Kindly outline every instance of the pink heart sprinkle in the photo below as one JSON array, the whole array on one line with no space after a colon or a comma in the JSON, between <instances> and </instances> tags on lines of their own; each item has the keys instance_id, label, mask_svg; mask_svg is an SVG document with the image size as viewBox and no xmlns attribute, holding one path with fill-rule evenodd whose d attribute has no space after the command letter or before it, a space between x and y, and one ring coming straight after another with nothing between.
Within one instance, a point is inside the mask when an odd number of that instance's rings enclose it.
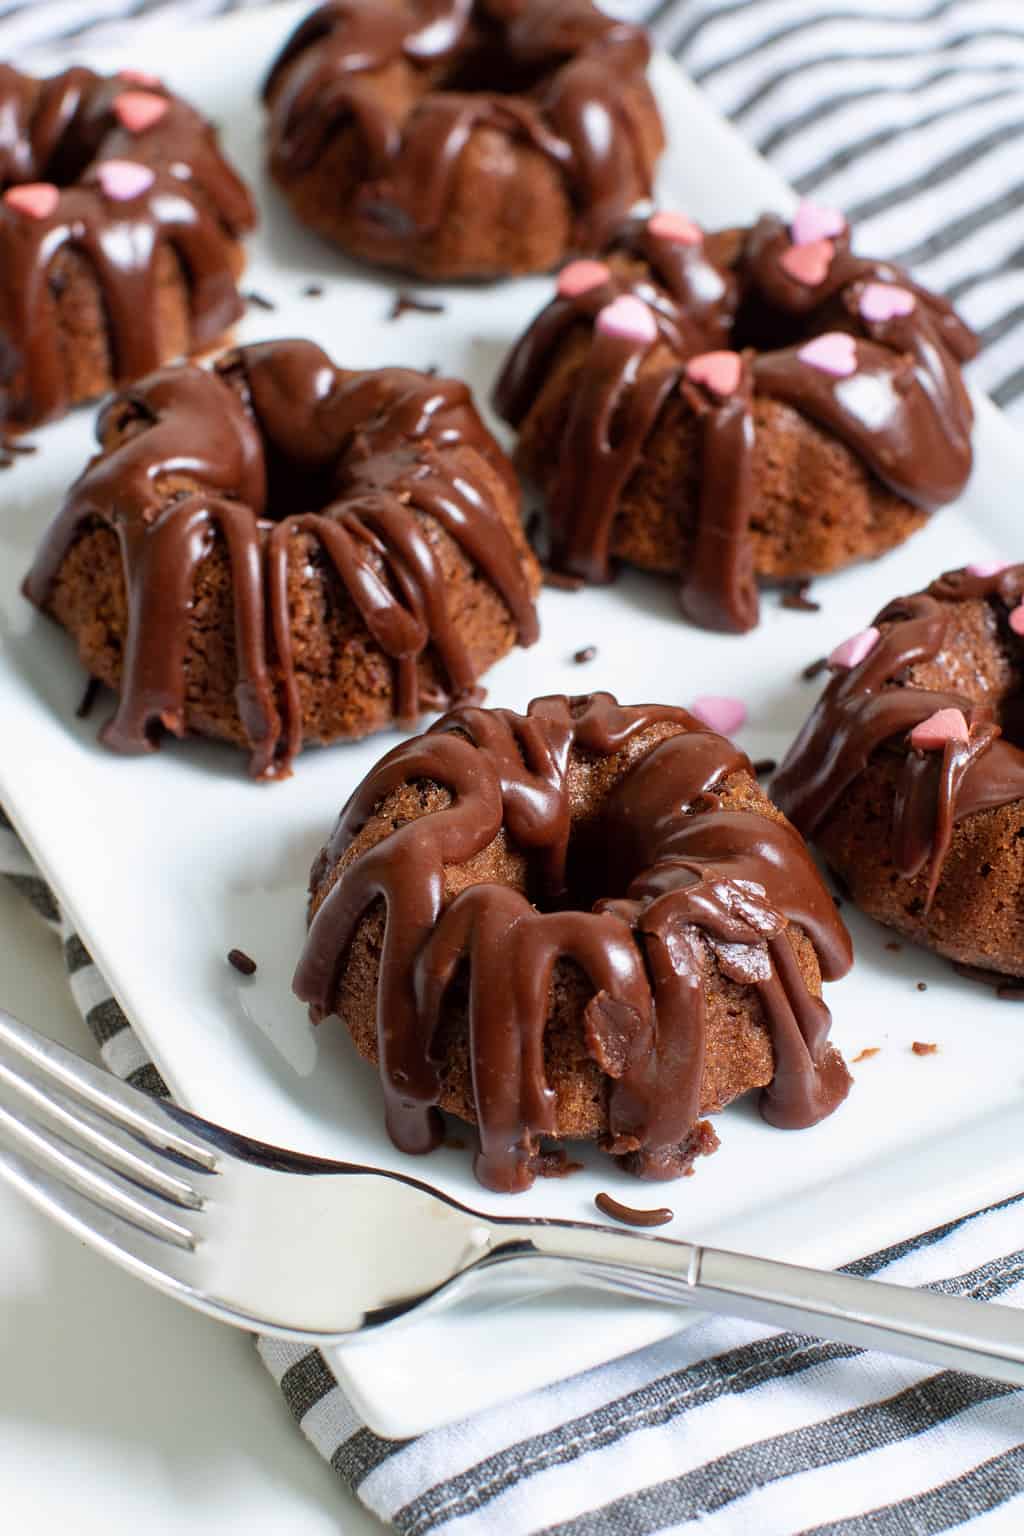
<instances>
[{"instance_id":1,"label":"pink heart sprinkle","mask_svg":"<svg viewBox=\"0 0 1024 1536\"><path fill-rule=\"evenodd\" d=\"M856 348L853 337L844 332L826 332L807 343L797 353L798 358L813 368L836 377L848 377L856 372L858 364Z\"/></svg>"},{"instance_id":2,"label":"pink heart sprinkle","mask_svg":"<svg viewBox=\"0 0 1024 1536\"><path fill-rule=\"evenodd\" d=\"M711 730L717 733L728 736L743 726L747 718L747 708L740 699L724 696L700 696L690 706L690 712Z\"/></svg>"},{"instance_id":3,"label":"pink heart sprinkle","mask_svg":"<svg viewBox=\"0 0 1024 1536\"><path fill-rule=\"evenodd\" d=\"M647 229L652 236L686 246L699 245L703 239L703 232L697 224L685 215L677 212L664 211L653 214L647 221Z\"/></svg>"},{"instance_id":4,"label":"pink heart sprinkle","mask_svg":"<svg viewBox=\"0 0 1024 1536\"><path fill-rule=\"evenodd\" d=\"M146 166L126 160L112 159L100 164L97 168L97 178L105 196L116 201L127 201L142 195L154 184L155 174Z\"/></svg>"},{"instance_id":5,"label":"pink heart sprinkle","mask_svg":"<svg viewBox=\"0 0 1024 1536\"><path fill-rule=\"evenodd\" d=\"M862 318L869 322L880 323L893 318L909 315L914 310L916 301L913 294L908 290L900 286L881 283L869 283L861 294L859 302L859 311Z\"/></svg>"},{"instance_id":6,"label":"pink heart sprinkle","mask_svg":"<svg viewBox=\"0 0 1024 1536\"><path fill-rule=\"evenodd\" d=\"M118 71L118 78L137 85L148 87L159 87L162 83L158 76L147 71L131 68L125 68Z\"/></svg>"},{"instance_id":7,"label":"pink heart sprinkle","mask_svg":"<svg viewBox=\"0 0 1024 1536\"><path fill-rule=\"evenodd\" d=\"M846 228L846 219L840 211L819 205L810 200L805 200L800 203L791 225L792 242L797 246L805 246L842 235Z\"/></svg>"},{"instance_id":8,"label":"pink heart sprinkle","mask_svg":"<svg viewBox=\"0 0 1024 1536\"><path fill-rule=\"evenodd\" d=\"M1010 562L977 562L966 565L966 574L974 577L984 579L997 575L1009 568Z\"/></svg>"},{"instance_id":9,"label":"pink heart sprinkle","mask_svg":"<svg viewBox=\"0 0 1024 1536\"><path fill-rule=\"evenodd\" d=\"M805 286L815 287L821 284L827 275L835 250L831 240L822 239L807 244L790 246L780 257L780 265L791 278Z\"/></svg>"},{"instance_id":10,"label":"pink heart sprinkle","mask_svg":"<svg viewBox=\"0 0 1024 1536\"><path fill-rule=\"evenodd\" d=\"M21 184L10 188L3 195L3 200L7 206L17 212L34 219L44 220L50 217L57 208L60 194L56 185L44 182Z\"/></svg>"},{"instance_id":11,"label":"pink heart sprinkle","mask_svg":"<svg viewBox=\"0 0 1024 1536\"><path fill-rule=\"evenodd\" d=\"M157 123L166 113L168 109L167 99L142 91L127 91L117 97L114 103L114 110L118 119L127 130L138 135Z\"/></svg>"},{"instance_id":12,"label":"pink heart sprinkle","mask_svg":"<svg viewBox=\"0 0 1024 1536\"><path fill-rule=\"evenodd\" d=\"M558 274L557 291L561 297L574 298L608 281L611 275L608 267L604 263L594 260L584 259L571 262Z\"/></svg>"},{"instance_id":13,"label":"pink heart sprinkle","mask_svg":"<svg viewBox=\"0 0 1024 1536\"><path fill-rule=\"evenodd\" d=\"M722 350L697 355L687 362L686 374L689 379L705 387L720 398L726 398L735 392L739 384L742 371L742 361L740 355L734 351Z\"/></svg>"},{"instance_id":14,"label":"pink heart sprinkle","mask_svg":"<svg viewBox=\"0 0 1024 1536\"><path fill-rule=\"evenodd\" d=\"M1019 604L1009 615L1008 622L1014 633L1024 636L1024 604Z\"/></svg>"},{"instance_id":15,"label":"pink heart sprinkle","mask_svg":"<svg viewBox=\"0 0 1024 1536\"><path fill-rule=\"evenodd\" d=\"M836 647L827 658L828 667L835 669L852 669L861 663L874 649L880 639L880 632L877 627L871 626L849 638Z\"/></svg>"},{"instance_id":16,"label":"pink heart sprinkle","mask_svg":"<svg viewBox=\"0 0 1024 1536\"><path fill-rule=\"evenodd\" d=\"M956 708L946 708L937 712L913 728L910 734L910 743L912 747L923 750L942 749L948 741L967 742L970 737L967 722L962 711Z\"/></svg>"},{"instance_id":17,"label":"pink heart sprinkle","mask_svg":"<svg viewBox=\"0 0 1024 1536\"><path fill-rule=\"evenodd\" d=\"M596 321L596 330L602 334L646 345L653 343L657 337L657 325L651 309L637 297L626 294L619 297L599 311Z\"/></svg>"}]
</instances>

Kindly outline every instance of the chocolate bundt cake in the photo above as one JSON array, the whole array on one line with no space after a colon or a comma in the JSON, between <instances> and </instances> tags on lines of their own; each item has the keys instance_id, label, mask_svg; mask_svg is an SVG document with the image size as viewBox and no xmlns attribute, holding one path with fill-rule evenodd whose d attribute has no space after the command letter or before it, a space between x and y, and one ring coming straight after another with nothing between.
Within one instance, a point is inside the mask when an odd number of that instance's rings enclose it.
<instances>
[{"instance_id":1,"label":"chocolate bundt cake","mask_svg":"<svg viewBox=\"0 0 1024 1536\"><path fill-rule=\"evenodd\" d=\"M266 81L270 171L299 220L361 259L435 278L487 277L549 269L574 249L596 249L637 200L650 194L653 166L664 143L660 120L644 74L650 50L642 30L603 15L585 0L328 0L299 25L274 64Z\"/></svg>"},{"instance_id":2,"label":"chocolate bundt cake","mask_svg":"<svg viewBox=\"0 0 1024 1536\"><path fill-rule=\"evenodd\" d=\"M765 1119L781 1127L808 1127L836 1109L850 1086L843 1059L827 1041L830 1014L820 998L821 976L839 978L852 963L848 935L801 839L759 788L744 754L681 709L658 706L620 707L609 694L536 699L524 715L462 706L384 757L355 792L311 872L310 930L293 985L317 1021L335 1012L344 1019L361 1054L379 1063L389 1135L404 1152L426 1152L439 1140L438 1106L479 1126L478 1179L493 1190L522 1190L551 1165L542 1139L596 1138L633 1173L647 1178L675 1178L718 1142L703 1116L757 1086Z\"/></svg>"},{"instance_id":3,"label":"chocolate bundt cake","mask_svg":"<svg viewBox=\"0 0 1024 1536\"><path fill-rule=\"evenodd\" d=\"M801 831L814 839L864 911L914 940L964 964L1024 977L1024 749L1024 565L975 565L943 575L922 592L889 602L870 627L839 646L829 659L834 675L775 778L772 794Z\"/></svg>"},{"instance_id":4,"label":"chocolate bundt cake","mask_svg":"<svg viewBox=\"0 0 1024 1536\"><path fill-rule=\"evenodd\" d=\"M539 314L511 353L496 388L496 408L519 432L517 462L545 499L554 568L597 583L609 580L614 560L679 575L681 608L692 621L718 631L745 631L758 623L757 579L805 579L891 548L920 526L928 511L957 496L970 473L972 412L958 365L976 351L976 340L947 302L916 285L898 266L854 256L841 214L804 203L790 225L766 215L752 228L705 235L690 219L666 211L626 224L601 261L579 261L562 270L555 299Z\"/></svg>"},{"instance_id":5,"label":"chocolate bundt cake","mask_svg":"<svg viewBox=\"0 0 1024 1536\"><path fill-rule=\"evenodd\" d=\"M0 64L0 427L11 433L38 424L116 385L134 380L171 358L212 347L243 312L236 286L245 259L238 239L255 224L254 210L246 188L220 152L214 127L154 78L132 70L104 78L81 66L40 81Z\"/></svg>"},{"instance_id":6,"label":"chocolate bundt cake","mask_svg":"<svg viewBox=\"0 0 1024 1536\"><path fill-rule=\"evenodd\" d=\"M354 373L334 366L319 346L293 339L249 346L224 355L211 372L189 364L161 370L107 403L98 421L101 450L74 484L27 577L24 593L75 636L85 668L120 694L117 712L100 734L104 744L122 753L150 750L160 729L225 739L249 749L254 776L280 776L303 743L351 739L474 695L478 676L517 641L529 645L538 634L533 599L540 575L520 527L518 487L511 466L481 422L465 384L396 368Z\"/></svg>"}]
</instances>

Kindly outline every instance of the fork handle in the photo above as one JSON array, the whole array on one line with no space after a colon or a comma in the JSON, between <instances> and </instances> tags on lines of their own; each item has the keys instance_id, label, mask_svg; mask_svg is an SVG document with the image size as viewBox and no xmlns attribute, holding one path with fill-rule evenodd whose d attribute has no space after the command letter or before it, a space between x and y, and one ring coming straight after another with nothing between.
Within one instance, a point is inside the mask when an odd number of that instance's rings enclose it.
<instances>
[{"instance_id":1,"label":"fork handle","mask_svg":"<svg viewBox=\"0 0 1024 1536\"><path fill-rule=\"evenodd\" d=\"M838 1272L820 1270L637 1233L621 1233L580 1224L538 1223L525 1242L513 1242L521 1257L528 1246L535 1258L566 1260L577 1278L599 1287L683 1305L868 1348L1017 1385L1024 1385L1024 1311ZM498 1258L511 1236L496 1225L493 1258ZM526 1238L527 1224L514 1224Z\"/></svg>"}]
</instances>

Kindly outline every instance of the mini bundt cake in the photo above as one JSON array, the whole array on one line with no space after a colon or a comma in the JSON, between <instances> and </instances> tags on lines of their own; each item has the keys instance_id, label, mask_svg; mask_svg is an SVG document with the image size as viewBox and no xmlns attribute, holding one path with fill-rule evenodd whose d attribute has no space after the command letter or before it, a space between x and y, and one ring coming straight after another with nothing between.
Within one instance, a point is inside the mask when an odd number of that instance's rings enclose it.
<instances>
[{"instance_id":1,"label":"mini bundt cake","mask_svg":"<svg viewBox=\"0 0 1024 1536\"><path fill-rule=\"evenodd\" d=\"M219 150L214 128L155 78L132 70L104 78L81 66L40 81L0 64L0 427L14 433L58 415L75 404L139 377L174 357L211 348L243 312L236 284L245 260L239 239L256 221L249 193Z\"/></svg>"},{"instance_id":2,"label":"mini bundt cake","mask_svg":"<svg viewBox=\"0 0 1024 1536\"><path fill-rule=\"evenodd\" d=\"M761 1087L761 1113L774 1125L791 1128L813 1125L844 1100L850 1081L840 1054L826 1041L831 1017L820 998L821 980L842 976L852 962L848 935L801 839L759 788L744 754L679 708L622 706L600 694L536 699L524 714L462 706L384 757L351 797L311 873L310 930L293 985L316 1021L337 1012L362 1055L379 1063L389 1133L400 1150L425 1153L440 1137L438 1107L479 1125L478 1179L492 1190L522 1190L553 1165L542 1139L595 1138L634 1175L656 1179L676 1177L719 1143L703 1116L751 1088Z\"/></svg>"},{"instance_id":3,"label":"mini bundt cake","mask_svg":"<svg viewBox=\"0 0 1024 1536\"><path fill-rule=\"evenodd\" d=\"M72 488L26 579L25 594L72 633L88 672L120 693L117 712L100 734L106 746L127 753L152 749L158 730L223 738L249 749L254 776L280 776L303 743L351 739L477 694L477 677L515 643L535 640L538 569L520 528L518 487L511 466L481 422L465 384L394 367L356 373L338 368L310 341L288 340L244 347L224 355L210 371L188 364L161 370L107 403L98 420L101 449Z\"/></svg>"},{"instance_id":4,"label":"mini bundt cake","mask_svg":"<svg viewBox=\"0 0 1024 1536\"><path fill-rule=\"evenodd\" d=\"M801 831L814 839L864 912L958 963L1024 977L1024 789L1024 674L1024 565L976 565L944 574L923 592L888 603L869 628L838 646L829 659L834 674L774 781L773 795Z\"/></svg>"},{"instance_id":5,"label":"mini bundt cake","mask_svg":"<svg viewBox=\"0 0 1024 1536\"><path fill-rule=\"evenodd\" d=\"M496 408L519 432L517 463L545 498L553 568L593 582L609 581L615 558L646 569L679 574L681 608L693 622L721 631L745 631L758 623L757 579L801 580L891 548L920 526L927 511L958 496L970 472L972 411L958 365L976 351L976 340L944 300L917 286L899 267L854 256L843 215L805 202L790 225L766 215L752 228L705 234L683 215L664 212L626 224L602 260L575 261L561 272L556 298L539 314L511 353L496 387Z\"/></svg>"},{"instance_id":6,"label":"mini bundt cake","mask_svg":"<svg viewBox=\"0 0 1024 1536\"><path fill-rule=\"evenodd\" d=\"M660 119L644 75L650 48L641 29L604 16L587 0L328 0L299 25L270 71L264 92L269 111L269 170L300 221L359 258L432 278L477 278L550 269L574 249L597 249L636 201L650 194L653 166L664 144Z\"/></svg>"}]
</instances>

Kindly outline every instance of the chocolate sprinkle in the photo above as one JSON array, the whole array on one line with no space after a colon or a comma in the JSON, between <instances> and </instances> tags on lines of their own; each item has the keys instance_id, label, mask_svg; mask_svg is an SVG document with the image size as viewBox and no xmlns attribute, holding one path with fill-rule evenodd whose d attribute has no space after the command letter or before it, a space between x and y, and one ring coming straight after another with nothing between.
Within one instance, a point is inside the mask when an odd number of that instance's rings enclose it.
<instances>
[{"instance_id":1,"label":"chocolate sprinkle","mask_svg":"<svg viewBox=\"0 0 1024 1536\"><path fill-rule=\"evenodd\" d=\"M324 290L320 284L308 284L302 291L304 297L313 298L318 298L323 296Z\"/></svg>"},{"instance_id":2,"label":"chocolate sprinkle","mask_svg":"<svg viewBox=\"0 0 1024 1536\"><path fill-rule=\"evenodd\" d=\"M675 1213L669 1208L638 1209L623 1204L604 1192L600 1192L595 1197L595 1205L602 1214L632 1227L651 1227L664 1225L673 1219Z\"/></svg>"},{"instance_id":3,"label":"chocolate sprinkle","mask_svg":"<svg viewBox=\"0 0 1024 1536\"><path fill-rule=\"evenodd\" d=\"M102 685L99 679L95 677L89 677L82 698L75 712L77 718L86 719L91 712Z\"/></svg>"},{"instance_id":4,"label":"chocolate sprinkle","mask_svg":"<svg viewBox=\"0 0 1024 1536\"><path fill-rule=\"evenodd\" d=\"M806 680L814 680L828 669L828 657L821 657L810 664L802 670L801 676Z\"/></svg>"},{"instance_id":5,"label":"chocolate sprinkle","mask_svg":"<svg viewBox=\"0 0 1024 1536\"><path fill-rule=\"evenodd\" d=\"M923 992L927 990L927 983L923 981L919 981L917 984L917 989L919 992Z\"/></svg>"},{"instance_id":6,"label":"chocolate sprinkle","mask_svg":"<svg viewBox=\"0 0 1024 1536\"><path fill-rule=\"evenodd\" d=\"M445 306L442 302L424 300L406 291L399 291L394 297L392 305L387 317L388 321L397 321L404 313L411 312L430 314L439 314L445 312Z\"/></svg>"},{"instance_id":7,"label":"chocolate sprinkle","mask_svg":"<svg viewBox=\"0 0 1024 1536\"><path fill-rule=\"evenodd\" d=\"M573 656L573 661L578 664L583 664L594 660L598 653L596 645L588 645L575 652Z\"/></svg>"},{"instance_id":8,"label":"chocolate sprinkle","mask_svg":"<svg viewBox=\"0 0 1024 1536\"><path fill-rule=\"evenodd\" d=\"M245 301L247 305L271 312L275 311L277 307L275 303L262 294L256 291L243 292L242 297Z\"/></svg>"},{"instance_id":9,"label":"chocolate sprinkle","mask_svg":"<svg viewBox=\"0 0 1024 1536\"><path fill-rule=\"evenodd\" d=\"M780 606L785 609L804 612L819 612L822 604L809 598L810 582L804 581L792 584L785 590L780 602Z\"/></svg>"},{"instance_id":10,"label":"chocolate sprinkle","mask_svg":"<svg viewBox=\"0 0 1024 1536\"><path fill-rule=\"evenodd\" d=\"M247 976L253 975L257 969L257 963L245 952L237 948L232 948L227 955L228 962L240 973Z\"/></svg>"}]
</instances>

